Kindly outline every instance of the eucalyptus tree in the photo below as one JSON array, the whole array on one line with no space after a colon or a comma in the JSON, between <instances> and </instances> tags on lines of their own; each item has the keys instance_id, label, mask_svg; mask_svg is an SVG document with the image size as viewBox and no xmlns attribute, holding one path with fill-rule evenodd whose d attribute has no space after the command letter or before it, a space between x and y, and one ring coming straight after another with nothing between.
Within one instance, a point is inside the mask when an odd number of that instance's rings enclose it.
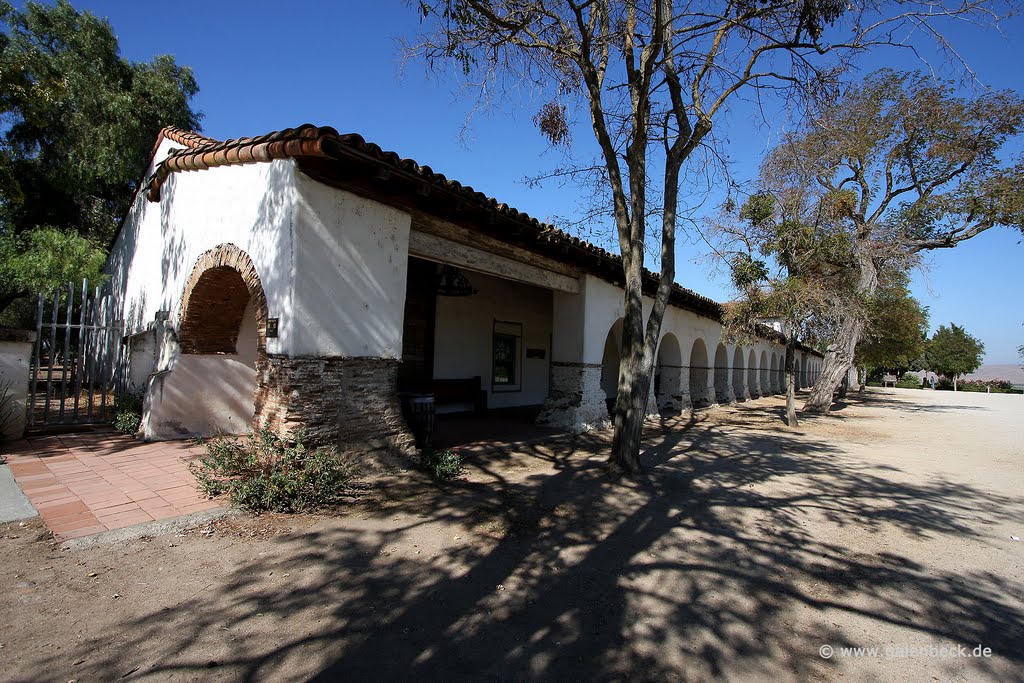
<instances>
[{"instance_id":1,"label":"eucalyptus tree","mask_svg":"<svg viewBox=\"0 0 1024 683\"><path fill-rule=\"evenodd\" d=\"M836 389L854 362L857 345L863 336L883 269L905 270L916 264L922 251L951 248L996 226L1024 229L1024 161L1007 155L1024 127L1024 101L1016 92L988 91L976 97L960 97L951 85L922 75L883 70L874 73L835 100L819 108L798 132L788 137L772 153L779 175L798 173L816 192L846 198L836 206L845 207L842 219L851 243L853 259L849 274L857 283L828 345L820 375L803 409L809 412L827 412Z\"/></svg>"},{"instance_id":2,"label":"eucalyptus tree","mask_svg":"<svg viewBox=\"0 0 1024 683\"><path fill-rule=\"evenodd\" d=\"M505 78L537 94L544 103L535 121L553 145L570 142L574 112L586 119L596 144L596 162L585 166L596 170L603 187L602 206L614 226L622 262L624 289L624 323L610 467L615 472L638 472L640 439L662 320L674 282L677 223L680 215L680 181L682 173L696 173L714 129L735 99L795 95L825 88L853 55L873 46L899 44L898 36L926 33L941 38L939 22L962 17L984 22L998 19L1004 8L988 0L869 2L862 0L700 0L685 2L658 0L422 0L417 3L425 31L406 45L406 55L423 58L431 67L442 68L452 63L485 100ZM650 233L660 272L653 278L645 277L645 243ZM644 319L643 298L651 297L650 314Z\"/></svg>"}]
</instances>

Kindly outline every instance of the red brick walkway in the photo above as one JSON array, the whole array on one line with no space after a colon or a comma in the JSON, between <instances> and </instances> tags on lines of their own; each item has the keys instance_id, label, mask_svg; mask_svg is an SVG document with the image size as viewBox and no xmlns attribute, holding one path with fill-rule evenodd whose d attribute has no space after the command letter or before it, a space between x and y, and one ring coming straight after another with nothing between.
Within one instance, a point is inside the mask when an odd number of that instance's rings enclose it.
<instances>
[{"instance_id":1,"label":"red brick walkway","mask_svg":"<svg viewBox=\"0 0 1024 683\"><path fill-rule=\"evenodd\" d=\"M31 437L10 445L7 451L7 462L16 481L54 534L67 539L218 507L218 503L201 496L186 463L201 452L201 448L186 442L142 443L112 430L84 433Z\"/></svg>"}]
</instances>

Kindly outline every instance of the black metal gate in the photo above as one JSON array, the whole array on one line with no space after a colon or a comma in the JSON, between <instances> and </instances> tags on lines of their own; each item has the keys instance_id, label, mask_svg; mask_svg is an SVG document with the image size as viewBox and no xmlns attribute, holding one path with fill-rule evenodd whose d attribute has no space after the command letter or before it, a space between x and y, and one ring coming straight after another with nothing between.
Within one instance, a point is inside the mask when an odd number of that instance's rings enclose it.
<instances>
[{"instance_id":1,"label":"black metal gate","mask_svg":"<svg viewBox=\"0 0 1024 683\"><path fill-rule=\"evenodd\" d=\"M37 337L31 367L27 422L30 429L58 425L95 424L112 421L115 404L124 390L119 361L124 322L116 318L117 312L112 295L100 286L90 291L88 280L83 280L80 291L70 282L49 296L39 293L36 329Z\"/></svg>"}]
</instances>

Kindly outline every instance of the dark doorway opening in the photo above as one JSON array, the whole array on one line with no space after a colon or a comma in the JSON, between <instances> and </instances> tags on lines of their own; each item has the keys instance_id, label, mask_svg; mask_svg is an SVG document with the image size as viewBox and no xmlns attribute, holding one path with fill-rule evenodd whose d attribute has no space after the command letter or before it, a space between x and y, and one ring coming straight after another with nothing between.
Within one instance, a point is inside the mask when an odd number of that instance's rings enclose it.
<instances>
[{"instance_id":1,"label":"dark doorway opening","mask_svg":"<svg viewBox=\"0 0 1024 683\"><path fill-rule=\"evenodd\" d=\"M435 334L437 265L432 262L410 257L408 262L407 291L404 316L402 358L398 373L399 391L429 391L433 375Z\"/></svg>"}]
</instances>

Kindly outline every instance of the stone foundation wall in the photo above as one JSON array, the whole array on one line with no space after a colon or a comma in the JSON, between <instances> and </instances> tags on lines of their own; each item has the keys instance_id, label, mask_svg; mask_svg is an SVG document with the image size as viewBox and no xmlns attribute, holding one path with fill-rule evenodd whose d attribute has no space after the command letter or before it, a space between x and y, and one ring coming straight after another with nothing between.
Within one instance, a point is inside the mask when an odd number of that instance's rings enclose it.
<instances>
[{"instance_id":1,"label":"stone foundation wall","mask_svg":"<svg viewBox=\"0 0 1024 683\"><path fill-rule=\"evenodd\" d=\"M718 404L730 404L734 402L735 398L732 389L728 368L723 371L722 367L716 367L714 371L714 396Z\"/></svg>"},{"instance_id":2,"label":"stone foundation wall","mask_svg":"<svg viewBox=\"0 0 1024 683\"><path fill-rule=\"evenodd\" d=\"M747 378L746 387L746 394L749 399L758 399L761 395L758 383L757 372L755 368L748 367L746 371Z\"/></svg>"},{"instance_id":3,"label":"stone foundation wall","mask_svg":"<svg viewBox=\"0 0 1024 683\"><path fill-rule=\"evenodd\" d=\"M365 463L374 468L388 468L408 465L408 460L415 452L414 440L403 418L397 392L397 359L367 358L335 358L266 356L257 361L257 383L254 424L258 428L267 427L284 437L301 428L306 432L306 443L313 445L335 445L343 452L358 454Z\"/></svg>"},{"instance_id":4,"label":"stone foundation wall","mask_svg":"<svg viewBox=\"0 0 1024 683\"><path fill-rule=\"evenodd\" d=\"M662 392L657 398L657 407L660 412L666 414L678 415L688 407L688 397L685 390L685 379L682 366L663 365L658 369L661 374L661 388Z\"/></svg>"},{"instance_id":5,"label":"stone foundation wall","mask_svg":"<svg viewBox=\"0 0 1024 683\"><path fill-rule=\"evenodd\" d=\"M601 364L570 363L553 361L551 365L551 382L548 397L537 420L537 424L566 427L578 430L607 419L609 415L605 401L605 394L601 387Z\"/></svg>"}]
</instances>

